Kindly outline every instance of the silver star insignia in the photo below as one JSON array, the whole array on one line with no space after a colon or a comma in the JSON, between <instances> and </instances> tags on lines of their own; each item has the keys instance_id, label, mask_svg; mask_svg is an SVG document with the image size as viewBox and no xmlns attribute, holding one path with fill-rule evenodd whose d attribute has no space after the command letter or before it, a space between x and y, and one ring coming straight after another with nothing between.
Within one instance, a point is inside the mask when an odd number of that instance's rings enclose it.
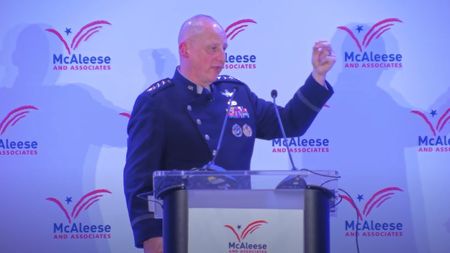
<instances>
[{"instance_id":1,"label":"silver star insignia","mask_svg":"<svg viewBox=\"0 0 450 253\"><path fill-rule=\"evenodd\" d=\"M228 98L233 96L233 92L231 92L226 89L221 93L221 94L227 97L228 97Z\"/></svg>"}]
</instances>

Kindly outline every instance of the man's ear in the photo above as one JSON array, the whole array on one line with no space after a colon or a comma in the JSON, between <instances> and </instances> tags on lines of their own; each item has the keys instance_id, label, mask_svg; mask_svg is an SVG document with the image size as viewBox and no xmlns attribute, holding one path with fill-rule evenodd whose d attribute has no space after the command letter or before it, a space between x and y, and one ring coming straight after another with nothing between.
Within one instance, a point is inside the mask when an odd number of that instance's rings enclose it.
<instances>
[{"instance_id":1,"label":"man's ear","mask_svg":"<svg viewBox=\"0 0 450 253\"><path fill-rule=\"evenodd\" d=\"M187 44L184 42L182 43L180 43L179 46L179 51L181 56L185 58L188 58L189 56L189 52Z\"/></svg>"}]
</instances>

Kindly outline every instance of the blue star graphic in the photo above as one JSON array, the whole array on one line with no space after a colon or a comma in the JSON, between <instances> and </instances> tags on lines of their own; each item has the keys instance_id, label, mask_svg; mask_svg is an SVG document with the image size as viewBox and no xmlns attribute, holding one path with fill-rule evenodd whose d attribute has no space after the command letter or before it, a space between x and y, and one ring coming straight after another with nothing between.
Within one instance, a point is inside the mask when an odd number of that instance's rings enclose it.
<instances>
[{"instance_id":1,"label":"blue star graphic","mask_svg":"<svg viewBox=\"0 0 450 253\"><path fill-rule=\"evenodd\" d=\"M437 114L437 110L431 110L431 112L430 113L432 117L436 116Z\"/></svg>"},{"instance_id":2,"label":"blue star graphic","mask_svg":"<svg viewBox=\"0 0 450 253\"><path fill-rule=\"evenodd\" d=\"M357 198L360 203L364 198L362 194L358 194Z\"/></svg>"},{"instance_id":3,"label":"blue star graphic","mask_svg":"<svg viewBox=\"0 0 450 253\"><path fill-rule=\"evenodd\" d=\"M356 29L358 32L359 33L364 30L362 25L358 25Z\"/></svg>"},{"instance_id":4,"label":"blue star graphic","mask_svg":"<svg viewBox=\"0 0 450 253\"><path fill-rule=\"evenodd\" d=\"M65 201L68 205L69 204L72 202L72 197L66 197Z\"/></svg>"},{"instance_id":5,"label":"blue star graphic","mask_svg":"<svg viewBox=\"0 0 450 253\"><path fill-rule=\"evenodd\" d=\"M71 32L72 34L71 28L67 28L66 27L65 32L68 36Z\"/></svg>"}]
</instances>

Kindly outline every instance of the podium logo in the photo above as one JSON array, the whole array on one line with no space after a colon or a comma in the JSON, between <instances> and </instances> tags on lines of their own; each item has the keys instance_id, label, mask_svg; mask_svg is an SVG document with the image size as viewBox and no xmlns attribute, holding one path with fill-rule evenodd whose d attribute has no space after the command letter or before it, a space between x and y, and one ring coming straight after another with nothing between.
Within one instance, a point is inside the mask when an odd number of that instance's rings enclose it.
<instances>
[{"instance_id":1,"label":"podium logo","mask_svg":"<svg viewBox=\"0 0 450 253\"><path fill-rule=\"evenodd\" d=\"M410 112L412 113L420 118L428 129L430 134L426 135L418 136L418 152L450 152L450 137L446 134L444 130L448 130L447 126L450 120L450 108L446 108L448 109L442 115L438 117L438 111L433 109L430 113L431 119L424 113L415 109ZM433 125L432 121L436 121Z\"/></svg>"},{"instance_id":2,"label":"podium logo","mask_svg":"<svg viewBox=\"0 0 450 253\"><path fill-rule=\"evenodd\" d=\"M63 36L60 32L53 28L46 29L46 31L54 35L65 48L65 54L53 54L52 59L54 65L53 70L61 71L70 70L88 71L101 70L111 70L111 57L103 55L84 55L80 53L76 54L73 52L77 51L80 46L88 41L105 27L111 25L108 21L102 20L98 20L89 23L80 28L72 38L71 34L73 33L71 28L66 28L64 32L66 36Z\"/></svg>"},{"instance_id":3,"label":"podium logo","mask_svg":"<svg viewBox=\"0 0 450 253\"><path fill-rule=\"evenodd\" d=\"M235 227L231 225L225 225L225 227L229 229L237 239L237 242L229 242L228 245L229 253L267 253L267 244L263 243L256 243L244 242L245 239L251 234L256 231L263 225L269 223L265 220L256 220L252 222L250 222L244 229L240 224Z\"/></svg>"},{"instance_id":4,"label":"podium logo","mask_svg":"<svg viewBox=\"0 0 450 253\"><path fill-rule=\"evenodd\" d=\"M226 52L225 55L225 64L224 69L256 69L256 55L247 53L241 54L234 54ZM227 38L230 42L234 40L238 35L246 30L250 26L257 24L253 19L242 19L232 23L227 27L226 27L225 31Z\"/></svg>"},{"instance_id":5,"label":"podium logo","mask_svg":"<svg viewBox=\"0 0 450 253\"><path fill-rule=\"evenodd\" d=\"M267 221L263 220L256 220L247 225L240 233L238 233L242 226L240 225L237 226L237 229L230 225L225 225L226 228L230 229L232 233L236 236L236 239L240 242L244 239L250 234L259 229L262 225L267 223Z\"/></svg>"},{"instance_id":6,"label":"podium logo","mask_svg":"<svg viewBox=\"0 0 450 253\"><path fill-rule=\"evenodd\" d=\"M0 156L23 156L38 155L38 143L36 140L18 139L20 140L15 139L3 138L5 136L9 129L14 127L31 113L34 111L38 110L38 108L32 105L25 105L16 108L7 113L7 115L1 120L0 125Z\"/></svg>"},{"instance_id":7,"label":"podium logo","mask_svg":"<svg viewBox=\"0 0 450 253\"><path fill-rule=\"evenodd\" d=\"M384 206L386 202L395 196L399 192L404 191L398 187L386 187L374 193L364 205L362 211L357 205L350 196L342 194L340 196L342 200L348 202L355 211L357 220L345 220L345 236L355 236L357 231L358 236L369 237L396 237L403 236L403 223L399 222L389 222L371 219L370 217L373 210ZM365 197L360 193L356 199L361 203Z\"/></svg>"},{"instance_id":8,"label":"podium logo","mask_svg":"<svg viewBox=\"0 0 450 253\"><path fill-rule=\"evenodd\" d=\"M370 27L366 27L363 25L357 25L356 27L350 28L346 26L338 26L337 29L344 31L354 43L353 50L349 49L344 51L344 58L345 68L363 68L368 69L381 68L385 69L394 68L402 68L402 54L382 52L380 50L374 51L370 49L370 45L375 41L381 38L383 34L390 30L395 25L403 22L397 18L388 18L378 22Z\"/></svg>"},{"instance_id":9,"label":"podium logo","mask_svg":"<svg viewBox=\"0 0 450 253\"><path fill-rule=\"evenodd\" d=\"M107 224L91 224L89 225L82 222L77 222L79 215L87 211L91 206L97 202L106 194L111 194L110 190L102 189L98 189L90 192L81 197L70 210L64 206L63 202L54 197L49 197L45 199L53 203L54 203L64 216L66 218L66 222L53 223L53 239L111 239L111 226ZM66 207L72 205L72 197L65 197Z\"/></svg>"}]
</instances>

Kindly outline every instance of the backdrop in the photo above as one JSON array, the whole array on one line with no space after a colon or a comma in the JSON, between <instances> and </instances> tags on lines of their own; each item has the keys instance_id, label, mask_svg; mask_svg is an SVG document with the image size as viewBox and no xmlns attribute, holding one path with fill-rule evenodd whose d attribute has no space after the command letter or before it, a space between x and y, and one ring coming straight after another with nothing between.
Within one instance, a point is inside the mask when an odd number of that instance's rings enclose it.
<instances>
[{"instance_id":1,"label":"backdrop","mask_svg":"<svg viewBox=\"0 0 450 253\"><path fill-rule=\"evenodd\" d=\"M280 103L286 103L311 71L311 49L316 40L330 40L337 56L337 63L327 78L337 91L305 135L288 141L298 168L338 170L342 178L339 183L341 201L331 221L332 252L357 252L357 243L361 252L450 252L450 206L448 181L450 177L450 86L447 76L450 70L450 28L450 1L389 0L299 1L282 0L168 1L60 1L2 0L0 4L0 209L0 252L135 252L124 200L122 177L126 147L126 126L135 98L151 84L165 77L171 77L178 62L177 37L180 24L187 18L199 13L212 15L226 28L229 44L224 72L248 84L261 98L270 99L270 90L278 89ZM257 141L252 162L252 170L289 169L287 153L280 140ZM357 227L360 235L354 238Z\"/></svg>"}]
</instances>

